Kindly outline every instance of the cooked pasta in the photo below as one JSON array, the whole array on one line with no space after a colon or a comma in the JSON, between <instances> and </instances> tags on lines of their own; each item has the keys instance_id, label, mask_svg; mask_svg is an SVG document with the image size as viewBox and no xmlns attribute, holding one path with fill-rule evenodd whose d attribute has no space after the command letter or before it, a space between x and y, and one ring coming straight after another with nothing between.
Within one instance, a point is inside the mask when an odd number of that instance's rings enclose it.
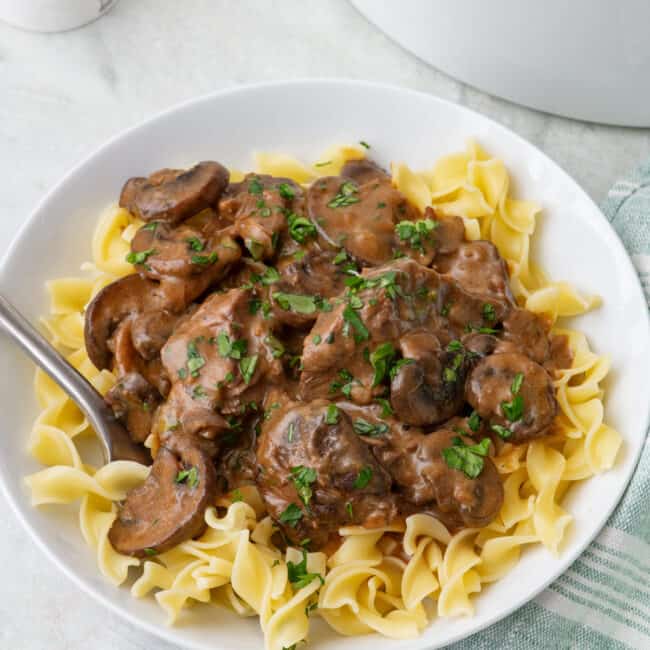
<instances>
[{"instance_id":1,"label":"cooked pasta","mask_svg":"<svg viewBox=\"0 0 650 650\"><path fill-rule=\"evenodd\" d=\"M339 530L344 541L332 555L289 547L284 554L272 541L274 526L255 487L250 486L211 505L205 512L206 530L202 535L144 561L117 553L106 538L119 502L130 488L143 482L150 469L134 463L118 461L97 469L83 463L76 448L77 437L91 433L87 421L68 396L40 371L36 372L35 389L40 410L29 440L29 452L46 468L26 478L34 505L78 502L81 534L96 555L101 573L116 586L126 581L129 567L139 566L140 572L130 591L137 599L153 594L172 624L193 601L222 605L242 616L258 616L268 650L285 650L308 638L310 616L319 615L336 631L347 636L375 632L394 638L416 637L435 616L471 615L473 596L487 584L503 577L518 561L523 546L539 543L557 554L573 517L560 504L569 486L613 467L622 437L604 422L602 382L609 370L609 361L591 351L583 334L556 326L554 332L566 335L574 357L571 368L558 371L554 385L560 409L552 436L519 445L503 443L494 461L504 483L504 502L498 517L484 529L468 528L452 535L441 522L426 514L411 514L402 525L371 530L353 526ZM540 209L536 203L511 198L508 173L502 161L490 156L474 141L464 151L441 158L431 169L415 172L402 163L392 164L392 183L420 210L432 205L437 213L462 216L467 240L486 239L493 242L508 265L513 292L521 305L554 319L580 314L598 305L598 298L581 296L566 283L549 280L529 258L530 244ZM109 208L101 218L92 241L92 262L83 265L85 276L49 281L50 315L43 321L53 343L102 395L116 382L108 370L97 371L84 349L83 325L85 307L102 286L134 270L125 260L131 239L141 223L124 209ZM259 172L290 178L302 184L337 173L347 160L364 158L365 150L354 145L331 148L309 166L285 154L259 153L256 157ZM288 578L297 570L304 578L299 582Z\"/></svg>"}]
</instances>

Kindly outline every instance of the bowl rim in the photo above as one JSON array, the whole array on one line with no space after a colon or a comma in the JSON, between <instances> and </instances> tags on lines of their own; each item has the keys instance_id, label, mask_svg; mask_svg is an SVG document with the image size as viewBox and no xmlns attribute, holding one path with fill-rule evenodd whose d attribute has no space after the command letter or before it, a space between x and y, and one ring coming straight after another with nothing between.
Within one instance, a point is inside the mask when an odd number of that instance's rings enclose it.
<instances>
[{"instance_id":1,"label":"bowl rim","mask_svg":"<svg viewBox=\"0 0 650 650\"><path fill-rule=\"evenodd\" d=\"M301 78L245 83L202 94L172 105L145 118L105 140L83 157L57 180L36 204L16 233L0 259L0 283L7 273L10 261L21 241L34 225L36 217L69 180L82 171L89 162L106 150L130 137L134 133L145 126L196 105L217 100L222 97L289 86L313 85L336 87L354 86L419 98L442 105L458 113L476 117L517 141L520 146L532 149L547 163L553 167L569 182L600 216L602 223L613 237L612 242L622 255L621 259L634 279L634 291L645 306L646 301L639 278L630 256L612 225L595 202L568 172L535 145L504 125L480 112L430 93L394 84L349 78L329 77L321 78L299 77ZM597 524L582 542L564 551L559 569L528 592L525 598L514 601L506 607L486 616L471 632L460 630L449 635L444 644L449 644L471 637L508 616L531 601L564 573L600 533L620 501L635 473L645 443L642 438L634 454L627 477L619 487L613 505L601 513ZM55 566L86 594L135 627L145 630L154 636L167 642L178 643L178 639L167 633L168 628L139 618L113 600L103 595L74 571L62 563L25 517L19 504L13 499L4 474L0 471L0 489L14 514L22 524L38 547ZM422 636L411 640L414 649L424 650L438 646L435 641L432 647ZM186 638L182 643L191 650L204 650L205 644ZM648 398L644 422L646 439L650 423L650 400ZM646 331L650 330L650 312L643 310Z\"/></svg>"}]
</instances>

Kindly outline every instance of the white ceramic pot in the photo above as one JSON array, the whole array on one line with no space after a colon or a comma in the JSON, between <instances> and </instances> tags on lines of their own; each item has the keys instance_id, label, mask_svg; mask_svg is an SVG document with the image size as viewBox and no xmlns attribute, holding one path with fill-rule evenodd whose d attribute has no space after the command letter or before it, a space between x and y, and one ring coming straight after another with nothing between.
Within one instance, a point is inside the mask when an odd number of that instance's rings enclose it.
<instances>
[{"instance_id":1,"label":"white ceramic pot","mask_svg":"<svg viewBox=\"0 0 650 650\"><path fill-rule=\"evenodd\" d=\"M116 4L118 0L0 0L0 19L14 26L29 30L43 32L58 32L76 28L95 20L108 11Z\"/></svg>"},{"instance_id":2,"label":"white ceramic pot","mask_svg":"<svg viewBox=\"0 0 650 650\"><path fill-rule=\"evenodd\" d=\"M350 0L364 15L398 43L432 65L460 80L485 91L537 109L580 119L630 126L650 126L650 2L645 0L434 0Z\"/></svg>"}]
</instances>

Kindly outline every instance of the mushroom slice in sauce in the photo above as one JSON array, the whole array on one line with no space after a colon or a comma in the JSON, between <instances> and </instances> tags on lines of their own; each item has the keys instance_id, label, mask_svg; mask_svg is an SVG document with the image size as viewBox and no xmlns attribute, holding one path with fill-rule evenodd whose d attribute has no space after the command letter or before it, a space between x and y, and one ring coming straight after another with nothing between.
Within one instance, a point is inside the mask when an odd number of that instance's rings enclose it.
<instances>
[{"instance_id":1,"label":"mushroom slice in sauce","mask_svg":"<svg viewBox=\"0 0 650 650\"><path fill-rule=\"evenodd\" d=\"M142 443L146 440L151 430L155 410L161 402L160 393L156 390L138 373L129 373L119 378L117 382L105 396L106 401L113 410L117 418L122 421L134 441Z\"/></svg>"},{"instance_id":2,"label":"mushroom slice in sauce","mask_svg":"<svg viewBox=\"0 0 650 650\"><path fill-rule=\"evenodd\" d=\"M128 316L149 311L154 311L165 308L168 301L166 296L157 283L145 279L137 275L129 275L113 282L102 289L93 299L86 309L84 334L86 350L90 359L98 369L110 368L112 355L108 343L110 338L119 323Z\"/></svg>"},{"instance_id":3,"label":"mushroom slice in sauce","mask_svg":"<svg viewBox=\"0 0 650 650\"><path fill-rule=\"evenodd\" d=\"M303 203L302 189L290 179L257 174L248 174L241 183L231 183L219 204L219 218L233 222L233 233L242 238L247 249L255 260L268 259L274 256L280 235L292 226L295 233L302 232L306 236L305 228L300 229L302 224L307 226L307 231L313 231L303 213Z\"/></svg>"},{"instance_id":4,"label":"mushroom slice in sauce","mask_svg":"<svg viewBox=\"0 0 650 650\"><path fill-rule=\"evenodd\" d=\"M217 162L204 161L187 170L163 169L152 174L147 178L138 177L129 179L122 189L119 204L133 214L145 221L165 221L176 224L215 204L228 184L229 174L228 170Z\"/></svg>"},{"instance_id":5,"label":"mushroom slice in sauce","mask_svg":"<svg viewBox=\"0 0 650 650\"><path fill-rule=\"evenodd\" d=\"M556 414L558 408L550 375L542 366L520 353L511 352L494 354L483 358L471 372L466 385L466 399L482 418L488 422L493 432L508 442L519 443L547 434Z\"/></svg>"},{"instance_id":6,"label":"mushroom slice in sauce","mask_svg":"<svg viewBox=\"0 0 650 650\"><path fill-rule=\"evenodd\" d=\"M491 304L492 308L486 308L481 323L472 323L473 325L490 327L496 324L509 309L514 306L514 301L509 284L509 279L505 262L500 256L495 246L490 242L479 240L480 241L464 242L451 254L437 256L433 267L446 278L452 279L470 295L484 300L486 305Z\"/></svg>"},{"instance_id":7,"label":"mushroom slice in sauce","mask_svg":"<svg viewBox=\"0 0 650 650\"><path fill-rule=\"evenodd\" d=\"M142 557L163 552L182 542L200 535L205 528L204 511L214 500L216 488L215 472L211 459L200 449L189 445L176 450L161 446L154 460L151 472L143 485L130 491L125 501L118 509L118 515L109 532L109 540L117 552L138 557Z\"/></svg>"},{"instance_id":8,"label":"mushroom slice in sauce","mask_svg":"<svg viewBox=\"0 0 650 650\"><path fill-rule=\"evenodd\" d=\"M334 405L323 399L309 403L284 402L263 425L257 451L259 470L258 485L270 514L282 529L288 539L297 544L309 538L311 548L317 549L323 547L341 525L357 523L371 528L385 525L397 515L396 504L390 492L391 481L389 475L378 463L369 449L355 432L349 417Z\"/></svg>"},{"instance_id":9,"label":"mushroom slice in sauce","mask_svg":"<svg viewBox=\"0 0 650 650\"><path fill-rule=\"evenodd\" d=\"M488 456L481 458L482 468L476 478L470 478L461 470L449 466L443 455L443 451L457 444L470 446L476 444L475 440L450 429L442 428L427 434L407 429L401 425L391 426L390 432L384 439L384 444L378 444L372 447L374 454L391 475L398 487L401 500L405 500L419 511L429 508L451 528L486 526L498 513L503 502L503 486L495 466Z\"/></svg>"},{"instance_id":10,"label":"mushroom slice in sauce","mask_svg":"<svg viewBox=\"0 0 650 650\"><path fill-rule=\"evenodd\" d=\"M390 175L376 163L367 159L361 159L359 160L352 160L345 163L342 168L340 174L342 177L351 179L360 185L373 181L390 181Z\"/></svg>"},{"instance_id":11,"label":"mushroom slice in sauce","mask_svg":"<svg viewBox=\"0 0 650 650\"><path fill-rule=\"evenodd\" d=\"M402 363L394 374L391 381L390 401L395 414L402 422L418 426L433 425L448 419L460 410L464 401L464 389L465 379L473 358L462 346L452 350L443 350L436 336L424 329L407 334L400 339L399 344L403 359Z\"/></svg>"}]
</instances>

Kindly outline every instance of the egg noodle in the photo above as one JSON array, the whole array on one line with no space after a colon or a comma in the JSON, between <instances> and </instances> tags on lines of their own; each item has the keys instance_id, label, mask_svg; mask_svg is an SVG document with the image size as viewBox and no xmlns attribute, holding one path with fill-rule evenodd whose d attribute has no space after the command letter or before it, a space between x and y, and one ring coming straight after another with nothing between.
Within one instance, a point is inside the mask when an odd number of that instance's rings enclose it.
<instances>
[{"instance_id":1,"label":"egg noodle","mask_svg":"<svg viewBox=\"0 0 650 650\"><path fill-rule=\"evenodd\" d=\"M35 388L40 410L31 434L28 451L46 468L26 478L34 505L80 502L79 523L84 540L94 550L101 573L116 586L126 581L129 567L139 567L139 576L131 586L133 596L141 598L153 593L172 624L193 601L223 605L243 616L258 615L267 650L291 649L309 636L309 617L320 616L341 635L376 633L395 638L410 638L419 634L435 616L472 615L472 595L505 574L518 562L522 546L539 543L556 554L572 517L559 504L570 485L612 467L622 441L619 434L603 422L603 391L600 384L610 368L608 360L591 352L584 334L559 328L556 319L581 314L598 304L598 299L581 297L567 283L550 281L529 259L529 245L540 209L537 204L509 197L509 176L502 161L491 157L472 141L465 151L441 158L431 169L416 173L402 163L392 164L393 183L420 211L430 204L441 214L463 216L467 240L484 239L493 242L508 265L513 293L522 307L551 317L555 332L567 335L574 359L572 367L558 372L554 383L560 410L551 436L520 445L505 443L494 461L504 483L505 500L497 518L483 529L466 529L452 536L440 521L422 513L409 516L404 525L371 530L358 527L340 528L343 543L332 556L290 548L284 552L273 544L274 526L255 487L247 485L220 499L205 511L206 530L201 536L145 561L116 553L106 537L116 514L115 502L124 499L128 490L144 482L150 468L132 462L116 461L98 469L83 463L75 443L81 436L92 433L87 421L65 393L40 370L36 371ZM52 280L47 286L51 299L50 316L43 320L53 342L100 393L105 394L116 381L108 370L97 371L86 354L83 335L84 308L102 287L135 269L125 261L131 239L141 223L123 209L111 208L101 218L92 241L93 262L82 265L85 276ZM261 153L256 156L258 172L287 177L305 185L320 176L337 175L345 161L366 156L363 147L337 145L310 167L285 154ZM305 584L290 581L290 571L306 559L303 572L320 575ZM232 172L233 181L243 174Z\"/></svg>"}]
</instances>

